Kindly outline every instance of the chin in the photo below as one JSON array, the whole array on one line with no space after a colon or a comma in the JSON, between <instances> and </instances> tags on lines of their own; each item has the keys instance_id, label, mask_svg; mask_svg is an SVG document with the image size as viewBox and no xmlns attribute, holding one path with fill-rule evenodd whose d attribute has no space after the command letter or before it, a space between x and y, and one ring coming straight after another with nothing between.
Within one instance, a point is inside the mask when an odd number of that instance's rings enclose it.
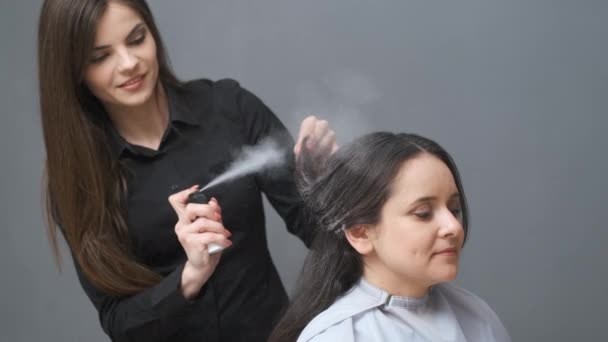
<instances>
[{"instance_id":1,"label":"chin","mask_svg":"<svg viewBox=\"0 0 608 342\"><path fill-rule=\"evenodd\" d=\"M436 283L441 283L453 281L457 277L458 273L458 266L456 265L447 265L441 268L441 270L437 270L434 275L435 275Z\"/></svg>"},{"instance_id":2,"label":"chin","mask_svg":"<svg viewBox=\"0 0 608 342\"><path fill-rule=\"evenodd\" d=\"M140 106L148 102L153 95L152 89L146 89L146 90L141 92L141 93L129 95L123 95L117 98L117 102L121 105L127 107L133 107Z\"/></svg>"}]
</instances>

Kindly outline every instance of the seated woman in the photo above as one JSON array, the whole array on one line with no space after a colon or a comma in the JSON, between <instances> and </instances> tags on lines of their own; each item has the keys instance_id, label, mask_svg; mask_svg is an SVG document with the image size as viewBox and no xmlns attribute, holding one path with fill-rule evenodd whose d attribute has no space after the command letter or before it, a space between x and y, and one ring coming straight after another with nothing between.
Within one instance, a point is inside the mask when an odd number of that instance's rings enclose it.
<instances>
[{"instance_id":1,"label":"seated woman","mask_svg":"<svg viewBox=\"0 0 608 342\"><path fill-rule=\"evenodd\" d=\"M272 334L271 341L340 341L510 341L510 337L497 316L485 302L470 292L448 283L456 277L462 248L468 232L468 214L464 192L457 169L450 155L434 141L415 135L378 132L364 136L337 151L320 170L300 170L300 188L312 218L316 220L318 232L305 264L292 303ZM308 166L316 163L301 163ZM304 151L303 160L308 157Z\"/></svg>"}]
</instances>

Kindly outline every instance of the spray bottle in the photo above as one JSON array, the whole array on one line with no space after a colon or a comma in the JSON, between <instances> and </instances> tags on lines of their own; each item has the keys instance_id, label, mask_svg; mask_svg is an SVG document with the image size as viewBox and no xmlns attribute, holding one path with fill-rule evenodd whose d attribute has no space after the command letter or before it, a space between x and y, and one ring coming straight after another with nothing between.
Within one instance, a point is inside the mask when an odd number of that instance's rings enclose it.
<instances>
[{"instance_id":1,"label":"spray bottle","mask_svg":"<svg viewBox=\"0 0 608 342\"><path fill-rule=\"evenodd\" d=\"M208 196L201 191L197 191L192 193L188 196L187 203L206 204L210 201L209 200ZM218 244L214 243L210 243L207 247L208 253L210 254L214 254L220 252L224 249L224 247Z\"/></svg>"}]
</instances>

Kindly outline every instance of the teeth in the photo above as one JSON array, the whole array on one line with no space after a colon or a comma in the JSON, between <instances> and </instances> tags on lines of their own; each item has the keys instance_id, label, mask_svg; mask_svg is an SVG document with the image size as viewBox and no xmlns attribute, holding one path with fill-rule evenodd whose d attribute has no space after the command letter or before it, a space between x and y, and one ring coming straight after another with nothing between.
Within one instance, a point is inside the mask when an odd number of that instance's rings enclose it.
<instances>
[{"instance_id":1,"label":"teeth","mask_svg":"<svg viewBox=\"0 0 608 342\"><path fill-rule=\"evenodd\" d=\"M142 76L141 76L137 77L137 78L130 81L124 84L124 86L132 85L132 84L136 83L142 79Z\"/></svg>"}]
</instances>

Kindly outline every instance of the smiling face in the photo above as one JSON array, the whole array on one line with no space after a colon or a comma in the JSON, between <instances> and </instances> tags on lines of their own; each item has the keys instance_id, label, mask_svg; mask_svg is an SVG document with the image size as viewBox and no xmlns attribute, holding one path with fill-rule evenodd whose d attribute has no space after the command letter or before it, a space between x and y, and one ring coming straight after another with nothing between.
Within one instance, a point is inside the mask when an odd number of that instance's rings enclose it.
<instances>
[{"instance_id":1,"label":"smiling face","mask_svg":"<svg viewBox=\"0 0 608 342\"><path fill-rule=\"evenodd\" d=\"M461 205L460 196L451 171L440 159L428 153L421 153L403 164L392 183L390 196L382 208L379 222L349 233L351 243L363 256L365 277L374 284L397 295L419 296L424 294L429 286L452 280L457 276L459 257L464 239L464 233L461 216ZM365 239L357 240L357 235L360 239L364 235Z\"/></svg>"},{"instance_id":2,"label":"smiling face","mask_svg":"<svg viewBox=\"0 0 608 342\"><path fill-rule=\"evenodd\" d=\"M125 107L141 106L151 100L156 88L159 69L155 42L143 20L137 13L130 8L118 2L109 2L107 8L98 22L97 27L94 47L90 55L90 61L85 70L84 82L92 93L108 108L119 109Z\"/></svg>"}]
</instances>

